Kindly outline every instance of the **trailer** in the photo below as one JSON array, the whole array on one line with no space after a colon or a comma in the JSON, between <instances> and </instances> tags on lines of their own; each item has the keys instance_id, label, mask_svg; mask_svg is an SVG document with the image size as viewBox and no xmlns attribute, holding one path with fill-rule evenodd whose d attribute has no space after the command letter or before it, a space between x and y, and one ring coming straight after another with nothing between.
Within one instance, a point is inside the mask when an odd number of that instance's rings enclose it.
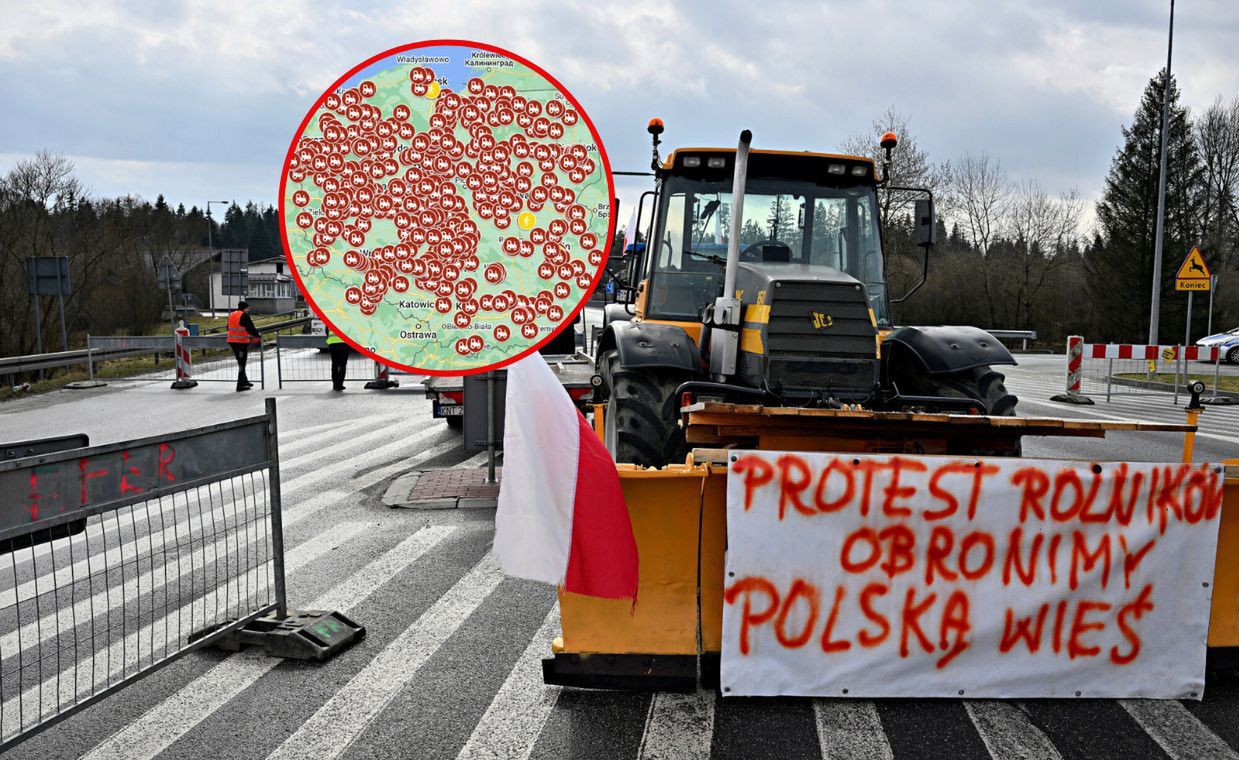
<instances>
[{"instance_id":1,"label":"trailer","mask_svg":"<svg viewBox=\"0 0 1239 760\"><path fill-rule=\"evenodd\" d=\"M450 427L466 430L466 448L472 448L472 439L485 436L469 436L469 430L484 431L487 427L486 396L487 373L468 376L432 376L424 381L425 396L433 403L433 416L437 419L444 419ZM579 339L575 329L565 329L544 347L540 351L576 405L584 412L590 409L587 405L594 389L595 368L592 358L578 349ZM496 383L496 430L500 436L502 431L506 383L506 370L496 370L492 382Z\"/></svg>"}]
</instances>

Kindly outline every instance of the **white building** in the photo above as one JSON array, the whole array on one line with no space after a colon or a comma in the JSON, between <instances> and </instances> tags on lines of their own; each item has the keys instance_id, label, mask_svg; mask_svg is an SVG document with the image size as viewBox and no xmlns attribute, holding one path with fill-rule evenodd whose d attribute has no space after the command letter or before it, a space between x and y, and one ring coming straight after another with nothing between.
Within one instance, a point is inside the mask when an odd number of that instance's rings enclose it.
<instances>
[{"instance_id":1,"label":"white building","mask_svg":"<svg viewBox=\"0 0 1239 760\"><path fill-rule=\"evenodd\" d=\"M225 296L222 291L222 276L218 254L213 262L211 277L212 301L217 312L234 308L238 301L243 300L250 304L252 312L258 314L271 314L287 312L295 309L299 294L291 275L286 272L286 264L283 257L248 263L248 290L245 297Z\"/></svg>"}]
</instances>

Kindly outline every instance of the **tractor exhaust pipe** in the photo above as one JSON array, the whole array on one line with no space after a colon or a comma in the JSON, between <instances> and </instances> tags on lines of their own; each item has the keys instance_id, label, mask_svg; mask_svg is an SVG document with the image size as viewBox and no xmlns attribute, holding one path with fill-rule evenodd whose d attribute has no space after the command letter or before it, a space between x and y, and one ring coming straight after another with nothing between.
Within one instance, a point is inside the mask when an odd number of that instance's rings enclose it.
<instances>
[{"instance_id":1,"label":"tractor exhaust pipe","mask_svg":"<svg viewBox=\"0 0 1239 760\"><path fill-rule=\"evenodd\" d=\"M752 135L748 129L741 132L736 154L731 204L731 225L722 295L716 298L711 314L710 371L716 381L723 382L736 373L736 369L741 318L740 309L740 300L736 295L735 288L740 249L740 236L742 228L744 199L749 151Z\"/></svg>"},{"instance_id":2,"label":"tractor exhaust pipe","mask_svg":"<svg viewBox=\"0 0 1239 760\"><path fill-rule=\"evenodd\" d=\"M736 175L731 184L731 237L727 239L727 268L722 279L722 295L714 300L714 306L710 311L710 373L717 382L725 382L736 373L736 356L740 348L740 299L736 298L736 268L740 261L740 233L745 215L745 181L748 174L748 145L753 139L753 133L747 129L740 134L740 145L736 145Z\"/></svg>"},{"instance_id":3,"label":"tractor exhaust pipe","mask_svg":"<svg viewBox=\"0 0 1239 760\"><path fill-rule=\"evenodd\" d=\"M740 248L739 243L742 226L742 215L747 174L747 165L752 134L748 129L741 133L736 155L731 202L731 227L728 247L723 296L730 297L734 295L736 275Z\"/></svg>"}]
</instances>

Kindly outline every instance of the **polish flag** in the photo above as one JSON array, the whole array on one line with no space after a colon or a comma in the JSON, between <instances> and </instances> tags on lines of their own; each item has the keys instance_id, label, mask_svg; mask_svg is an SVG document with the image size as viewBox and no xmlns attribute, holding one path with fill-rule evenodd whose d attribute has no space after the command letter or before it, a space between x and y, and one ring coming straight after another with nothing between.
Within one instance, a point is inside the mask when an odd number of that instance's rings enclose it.
<instances>
[{"instance_id":1,"label":"polish flag","mask_svg":"<svg viewBox=\"0 0 1239 760\"><path fill-rule=\"evenodd\" d=\"M501 568L509 575L556 584L571 592L606 598L636 598L638 582L638 557L634 535L614 462L541 355L537 352L508 367L504 440L504 464L498 503L494 552Z\"/></svg>"}]
</instances>

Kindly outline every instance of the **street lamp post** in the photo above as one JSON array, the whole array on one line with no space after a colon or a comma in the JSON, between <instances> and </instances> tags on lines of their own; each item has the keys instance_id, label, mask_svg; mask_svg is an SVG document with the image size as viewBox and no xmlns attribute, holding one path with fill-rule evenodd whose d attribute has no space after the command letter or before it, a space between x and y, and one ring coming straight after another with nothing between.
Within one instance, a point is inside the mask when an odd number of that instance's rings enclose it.
<instances>
[{"instance_id":1,"label":"street lamp post","mask_svg":"<svg viewBox=\"0 0 1239 760\"><path fill-rule=\"evenodd\" d=\"M230 201L208 201L206 205L206 214L208 225L208 247L210 257L208 261L208 294L209 308L213 318L215 313L213 298L213 227L210 208L214 204L227 205Z\"/></svg>"},{"instance_id":2,"label":"street lamp post","mask_svg":"<svg viewBox=\"0 0 1239 760\"><path fill-rule=\"evenodd\" d=\"M1156 346L1159 342L1159 328L1164 225L1164 216L1167 164L1168 127L1173 37L1174 0L1171 0L1167 60L1164 82L1164 91L1161 133L1159 183L1158 190L1158 201L1154 247L1152 295L1148 344Z\"/></svg>"}]
</instances>

